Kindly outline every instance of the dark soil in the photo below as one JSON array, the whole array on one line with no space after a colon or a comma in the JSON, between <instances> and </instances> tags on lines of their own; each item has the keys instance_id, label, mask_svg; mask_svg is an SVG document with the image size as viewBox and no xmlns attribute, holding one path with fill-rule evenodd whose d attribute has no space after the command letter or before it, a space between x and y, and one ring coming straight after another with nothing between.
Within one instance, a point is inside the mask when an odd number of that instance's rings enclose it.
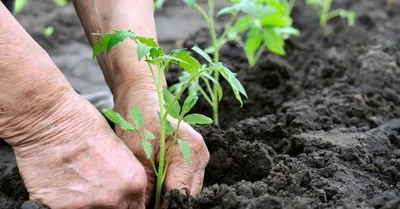
<instances>
[{"instance_id":1,"label":"dark soil","mask_svg":"<svg viewBox=\"0 0 400 209\"><path fill-rule=\"evenodd\" d=\"M221 128L214 126L196 127L205 139L211 155L211 159L206 171L204 191L195 198L183 196L173 191L166 195L165 208L221 209L296 208L370 208L389 209L400 208L400 119L400 35L400 4L396 1L388 6L385 1L369 0L336 0L334 6L354 9L358 16L357 26L349 27L340 19L332 20L326 28L322 29L318 26L318 16L299 1L293 12L296 27L302 31L301 37L290 39L286 45L287 56L281 57L266 52L255 67L249 68L241 49L233 43L223 46L221 60L237 73L248 93L249 99L245 101L242 109L227 90L221 105ZM0 179L0 208L18 208L28 197L16 170L12 173L3 175ZM196 35L187 39L183 45L190 47L195 43L205 48L208 44L207 30L200 30ZM208 108L204 102L197 110L207 113ZM169 76L169 83L175 82L176 78ZM32 202L26 202L27 207L34 208Z\"/></svg>"}]
</instances>

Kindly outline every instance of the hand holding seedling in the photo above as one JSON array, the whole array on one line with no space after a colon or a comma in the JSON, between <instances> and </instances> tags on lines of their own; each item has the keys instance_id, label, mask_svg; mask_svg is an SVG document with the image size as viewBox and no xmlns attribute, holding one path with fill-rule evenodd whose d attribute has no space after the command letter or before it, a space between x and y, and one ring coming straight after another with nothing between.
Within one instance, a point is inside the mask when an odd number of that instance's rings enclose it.
<instances>
[{"instance_id":1,"label":"hand holding seedling","mask_svg":"<svg viewBox=\"0 0 400 209\"><path fill-rule=\"evenodd\" d=\"M164 188L167 190L175 189L179 189L183 192L189 192L193 195L197 194L201 191L205 167L209 158L209 154L202 138L193 128L182 121L177 137L187 143L191 151L191 163L189 167L181 153L178 145L174 148L168 168L168 172L165 178ZM151 157L156 165L159 163L160 144L158 133L160 132L159 119L157 112L159 108L158 105L157 94L150 83L146 85L142 84L130 86L121 96L122 101L116 101L116 106L114 110L122 115L125 119L131 118L131 107L137 106L143 114L143 123L139 129L144 138L144 129L154 134L158 138L146 140L151 144ZM149 202L151 197L155 194L156 182L156 177L151 164L147 157L145 150L143 148L142 141L136 132L122 130L120 126L116 126L116 134L121 137L130 150L132 150L135 155L145 168L148 182L146 193L146 202ZM171 150L172 137L170 136L165 139L166 143L167 153ZM176 130L177 120L169 118L172 128Z\"/></svg>"}]
</instances>

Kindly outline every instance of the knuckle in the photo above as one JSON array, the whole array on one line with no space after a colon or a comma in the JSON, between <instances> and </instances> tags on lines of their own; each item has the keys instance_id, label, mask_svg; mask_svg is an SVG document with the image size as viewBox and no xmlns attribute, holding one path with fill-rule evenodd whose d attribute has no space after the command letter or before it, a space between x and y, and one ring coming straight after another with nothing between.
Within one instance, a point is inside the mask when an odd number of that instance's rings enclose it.
<instances>
[{"instance_id":1,"label":"knuckle","mask_svg":"<svg viewBox=\"0 0 400 209\"><path fill-rule=\"evenodd\" d=\"M140 195L144 195L147 187L146 173L143 167L142 166L138 166L138 167L135 171L135 173L126 181L126 185L129 187L127 189L128 193L133 194Z\"/></svg>"}]
</instances>

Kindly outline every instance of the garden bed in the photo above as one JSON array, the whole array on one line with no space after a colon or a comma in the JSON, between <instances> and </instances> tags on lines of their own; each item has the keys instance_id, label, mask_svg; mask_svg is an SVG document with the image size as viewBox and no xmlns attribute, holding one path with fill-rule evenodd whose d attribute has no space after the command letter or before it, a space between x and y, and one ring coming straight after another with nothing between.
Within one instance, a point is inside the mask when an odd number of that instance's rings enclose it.
<instances>
[{"instance_id":1,"label":"garden bed","mask_svg":"<svg viewBox=\"0 0 400 209\"><path fill-rule=\"evenodd\" d=\"M249 69L243 52L237 45L230 43L222 47L221 60L235 72L248 93L249 99L244 101L244 107L240 109L233 96L227 91L220 106L221 116L221 128L210 126L196 127L206 141L211 157L206 173L203 192L197 198L189 198L173 192L167 195L165 203L170 208L217 209L297 208L400 208L400 119L400 86L400 4L387 5L384 1L370 0L336 0L334 6L352 9L358 14L356 26L349 28L343 20L335 19L323 30L318 25L318 16L299 1L293 12L295 22L294 26L302 31L301 37L288 40L286 47L287 55L282 57L266 52L255 67ZM0 176L0 208L18 208L28 197L16 169L13 173ZM184 41L184 46L189 48L196 42L202 49L209 45L207 30L200 29L196 34ZM209 115L207 104L200 104L197 110ZM168 76L169 84L177 81L173 73Z\"/></svg>"}]
</instances>

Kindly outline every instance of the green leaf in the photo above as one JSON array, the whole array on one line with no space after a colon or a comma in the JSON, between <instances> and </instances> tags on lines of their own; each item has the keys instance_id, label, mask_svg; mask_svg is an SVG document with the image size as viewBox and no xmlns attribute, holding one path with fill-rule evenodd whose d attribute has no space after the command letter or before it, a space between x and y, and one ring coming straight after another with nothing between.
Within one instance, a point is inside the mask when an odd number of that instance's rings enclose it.
<instances>
[{"instance_id":1,"label":"green leaf","mask_svg":"<svg viewBox=\"0 0 400 209\"><path fill-rule=\"evenodd\" d=\"M28 2L27 0L16 0L15 3L14 11L16 14L22 11L22 10Z\"/></svg>"},{"instance_id":2,"label":"green leaf","mask_svg":"<svg viewBox=\"0 0 400 209\"><path fill-rule=\"evenodd\" d=\"M300 31L295 28L294 28L290 26L285 26L287 27L279 27L275 28L275 32L281 37L284 39L288 39L291 36L298 36L300 35Z\"/></svg>"},{"instance_id":3,"label":"green leaf","mask_svg":"<svg viewBox=\"0 0 400 209\"><path fill-rule=\"evenodd\" d=\"M356 21L356 13L353 11L348 11L347 15L348 25L350 26L354 26Z\"/></svg>"},{"instance_id":4,"label":"green leaf","mask_svg":"<svg viewBox=\"0 0 400 209\"><path fill-rule=\"evenodd\" d=\"M153 3L156 5L154 5L156 9L161 9L163 5L164 1L165 0L157 0Z\"/></svg>"},{"instance_id":5,"label":"green leaf","mask_svg":"<svg viewBox=\"0 0 400 209\"><path fill-rule=\"evenodd\" d=\"M49 26L47 27L43 30L43 34L47 37L50 37L54 32L54 27L53 26Z\"/></svg>"},{"instance_id":6,"label":"green leaf","mask_svg":"<svg viewBox=\"0 0 400 209\"><path fill-rule=\"evenodd\" d=\"M185 116L183 120L187 123L191 125L202 124L211 124L213 122L211 118L208 117L201 114L191 114L186 116Z\"/></svg>"},{"instance_id":7,"label":"green leaf","mask_svg":"<svg viewBox=\"0 0 400 209\"><path fill-rule=\"evenodd\" d=\"M152 155L152 144L149 142L145 140L144 141L143 139L141 143L147 157L147 159L151 159Z\"/></svg>"},{"instance_id":8,"label":"green leaf","mask_svg":"<svg viewBox=\"0 0 400 209\"><path fill-rule=\"evenodd\" d=\"M240 10L246 14L252 16L256 17L256 18L260 19L275 12L276 10L276 9L270 6L256 5L255 1L247 0L243 0L238 4L237 4Z\"/></svg>"},{"instance_id":9,"label":"green leaf","mask_svg":"<svg viewBox=\"0 0 400 209\"><path fill-rule=\"evenodd\" d=\"M211 57L200 48L196 45L193 47L192 46L192 50L193 50L203 57L204 58L205 58L207 62L212 63L212 61Z\"/></svg>"},{"instance_id":10,"label":"green leaf","mask_svg":"<svg viewBox=\"0 0 400 209\"><path fill-rule=\"evenodd\" d=\"M154 59L154 60L158 60L171 61L177 62L180 63L178 62L186 63L186 62L178 58L168 55L162 55L164 56L160 56Z\"/></svg>"},{"instance_id":11,"label":"green leaf","mask_svg":"<svg viewBox=\"0 0 400 209\"><path fill-rule=\"evenodd\" d=\"M163 55L162 49L158 47L153 47L150 51L150 56L154 59L155 59Z\"/></svg>"},{"instance_id":12,"label":"green leaf","mask_svg":"<svg viewBox=\"0 0 400 209\"><path fill-rule=\"evenodd\" d=\"M103 37L96 42L93 46L93 55L92 57L93 59L99 55L108 48L107 47L107 46L110 39L112 35L110 34L102 34Z\"/></svg>"},{"instance_id":13,"label":"green leaf","mask_svg":"<svg viewBox=\"0 0 400 209\"><path fill-rule=\"evenodd\" d=\"M218 16L225 14L233 14L239 10L239 9L238 5L232 5L234 6L224 8L219 11L217 15Z\"/></svg>"},{"instance_id":14,"label":"green leaf","mask_svg":"<svg viewBox=\"0 0 400 209\"><path fill-rule=\"evenodd\" d=\"M178 138L178 142L179 148L185 160L189 167L191 164L191 158L190 149L189 145L185 142L179 139Z\"/></svg>"},{"instance_id":15,"label":"green leaf","mask_svg":"<svg viewBox=\"0 0 400 209\"><path fill-rule=\"evenodd\" d=\"M142 43L138 43L140 44L137 44L137 50L138 58L139 62L147 53L149 53L152 48L153 47L150 47Z\"/></svg>"},{"instance_id":16,"label":"green leaf","mask_svg":"<svg viewBox=\"0 0 400 209\"><path fill-rule=\"evenodd\" d=\"M173 129L171 124L168 119L165 121L166 130L165 128L165 134L168 135L172 135L174 133L174 129Z\"/></svg>"},{"instance_id":17,"label":"green leaf","mask_svg":"<svg viewBox=\"0 0 400 209\"><path fill-rule=\"evenodd\" d=\"M107 45L107 53L109 53L111 49L117 45L118 43L123 41L127 38L129 38L134 39L135 35L131 30L114 30L114 33L112 34L110 39Z\"/></svg>"},{"instance_id":18,"label":"green leaf","mask_svg":"<svg viewBox=\"0 0 400 209\"><path fill-rule=\"evenodd\" d=\"M247 99L247 95L245 90L238 79L236 78L236 74L232 72L226 67L220 63L217 65L221 68L219 68L220 72L223 76L228 82L230 84L233 91L237 100L240 102L240 107L244 106L240 94L244 95Z\"/></svg>"},{"instance_id":19,"label":"green leaf","mask_svg":"<svg viewBox=\"0 0 400 209\"><path fill-rule=\"evenodd\" d=\"M158 47L158 45L155 41L154 38L149 38L140 36L136 36L136 40L137 40L141 43L146 45L150 47Z\"/></svg>"},{"instance_id":20,"label":"green leaf","mask_svg":"<svg viewBox=\"0 0 400 209\"><path fill-rule=\"evenodd\" d=\"M181 50L182 51L172 51L170 55L172 57L174 57L182 61L178 61L179 65L179 67L183 69L187 72L191 74L198 72L198 71L201 67L201 65L195 58L190 55L191 54L190 52Z\"/></svg>"},{"instance_id":21,"label":"green leaf","mask_svg":"<svg viewBox=\"0 0 400 209\"><path fill-rule=\"evenodd\" d=\"M263 37L264 43L269 50L279 55L284 55L286 54L284 50L284 40L276 33L272 27L265 27Z\"/></svg>"},{"instance_id":22,"label":"green leaf","mask_svg":"<svg viewBox=\"0 0 400 209\"><path fill-rule=\"evenodd\" d=\"M260 47L262 43L263 39L262 40L262 35L261 31L257 28L253 28L252 31L251 29L247 35L247 38L245 42L245 53L251 67L255 65L257 61L255 57L255 54Z\"/></svg>"},{"instance_id":23,"label":"green leaf","mask_svg":"<svg viewBox=\"0 0 400 209\"><path fill-rule=\"evenodd\" d=\"M66 6L68 2L66 1L68 0L53 0L56 5L60 7Z\"/></svg>"},{"instance_id":24,"label":"green leaf","mask_svg":"<svg viewBox=\"0 0 400 209\"><path fill-rule=\"evenodd\" d=\"M289 17L276 14L272 14L265 17L260 20L261 25L266 26L280 26L291 25L292 21L293 20Z\"/></svg>"},{"instance_id":25,"label":"green leaf","mask_svg":"<svg viewBox=\"0 0 400 209\"><path fill-rule=\"evenodd\" d=\"M195 4L195 0L184 0L185 3L192 9L194 9Z\"/></svg>"},{"instance_id":26,"label":"green leaf","mask_svg":"<svg viewBox=\"0 0 400 209\"><path fill-rule=\"evenodd\" d=\"M181 114L183 116L191 110L196 103L198 99L197 93L195 92L193 92L185 99Z\"/></svg>"},{"instance_id":27,"label":"green leaf","mask_svg":"<svg viewBox=\"0 0 400 209\"><path fill-rule=\"evenodd\" d=\"M128 122L124 119L123 118L119 113L117 113L110 109L103 109L102 111L105 116L112 122L115 124L120 126L123 130L127 130L132 131L136 130L136 129L132 124Z\"/></svg>"},{"instance_id":28,"label":"green leaf","mask_svg":"<svg viewBox=\"0 0 400 209\"><path fill-rule=\"evenodd\" d=\"M179 118L179 113L180 115L181 108L178 101L177 100L173 102L173 101L175 97L167 88L163 88L163 96L166 108L169 108L169 115L177 119Z\"/></svg>"},{"instance_id":29,"label":"green leaf","mask_svg":"<svg viewBox=\"0 0 400 209\"><path fill-rule=\"evenodd\" d=\"M148 139L155 139L156 137L149 131L145 129L144 132L145 138Z\"/></svg>"},{"instance_id":30,"label":"green leaf","mask_svg":"<svg viewBox=\"0 0 400 209\"><path fill-rule=\"evenodd\" d=\"M243 16L245 17L241 17L229 31L230 32L240 33L245 31L251 28L253 24L253 18L249 16Z\"/></svg>"},{"instance_id":31,"label":"green leaf","mask_svg":"<svg viewBox=\"0 0 400 209\"><path fill-rule=\"evenodd\" d=\"M143 117L141 112L138 106L135 106L131 109L130 114L131 118L135 125L137 129L139 129L143 123Z\"/></svg>"}]
</instances>

